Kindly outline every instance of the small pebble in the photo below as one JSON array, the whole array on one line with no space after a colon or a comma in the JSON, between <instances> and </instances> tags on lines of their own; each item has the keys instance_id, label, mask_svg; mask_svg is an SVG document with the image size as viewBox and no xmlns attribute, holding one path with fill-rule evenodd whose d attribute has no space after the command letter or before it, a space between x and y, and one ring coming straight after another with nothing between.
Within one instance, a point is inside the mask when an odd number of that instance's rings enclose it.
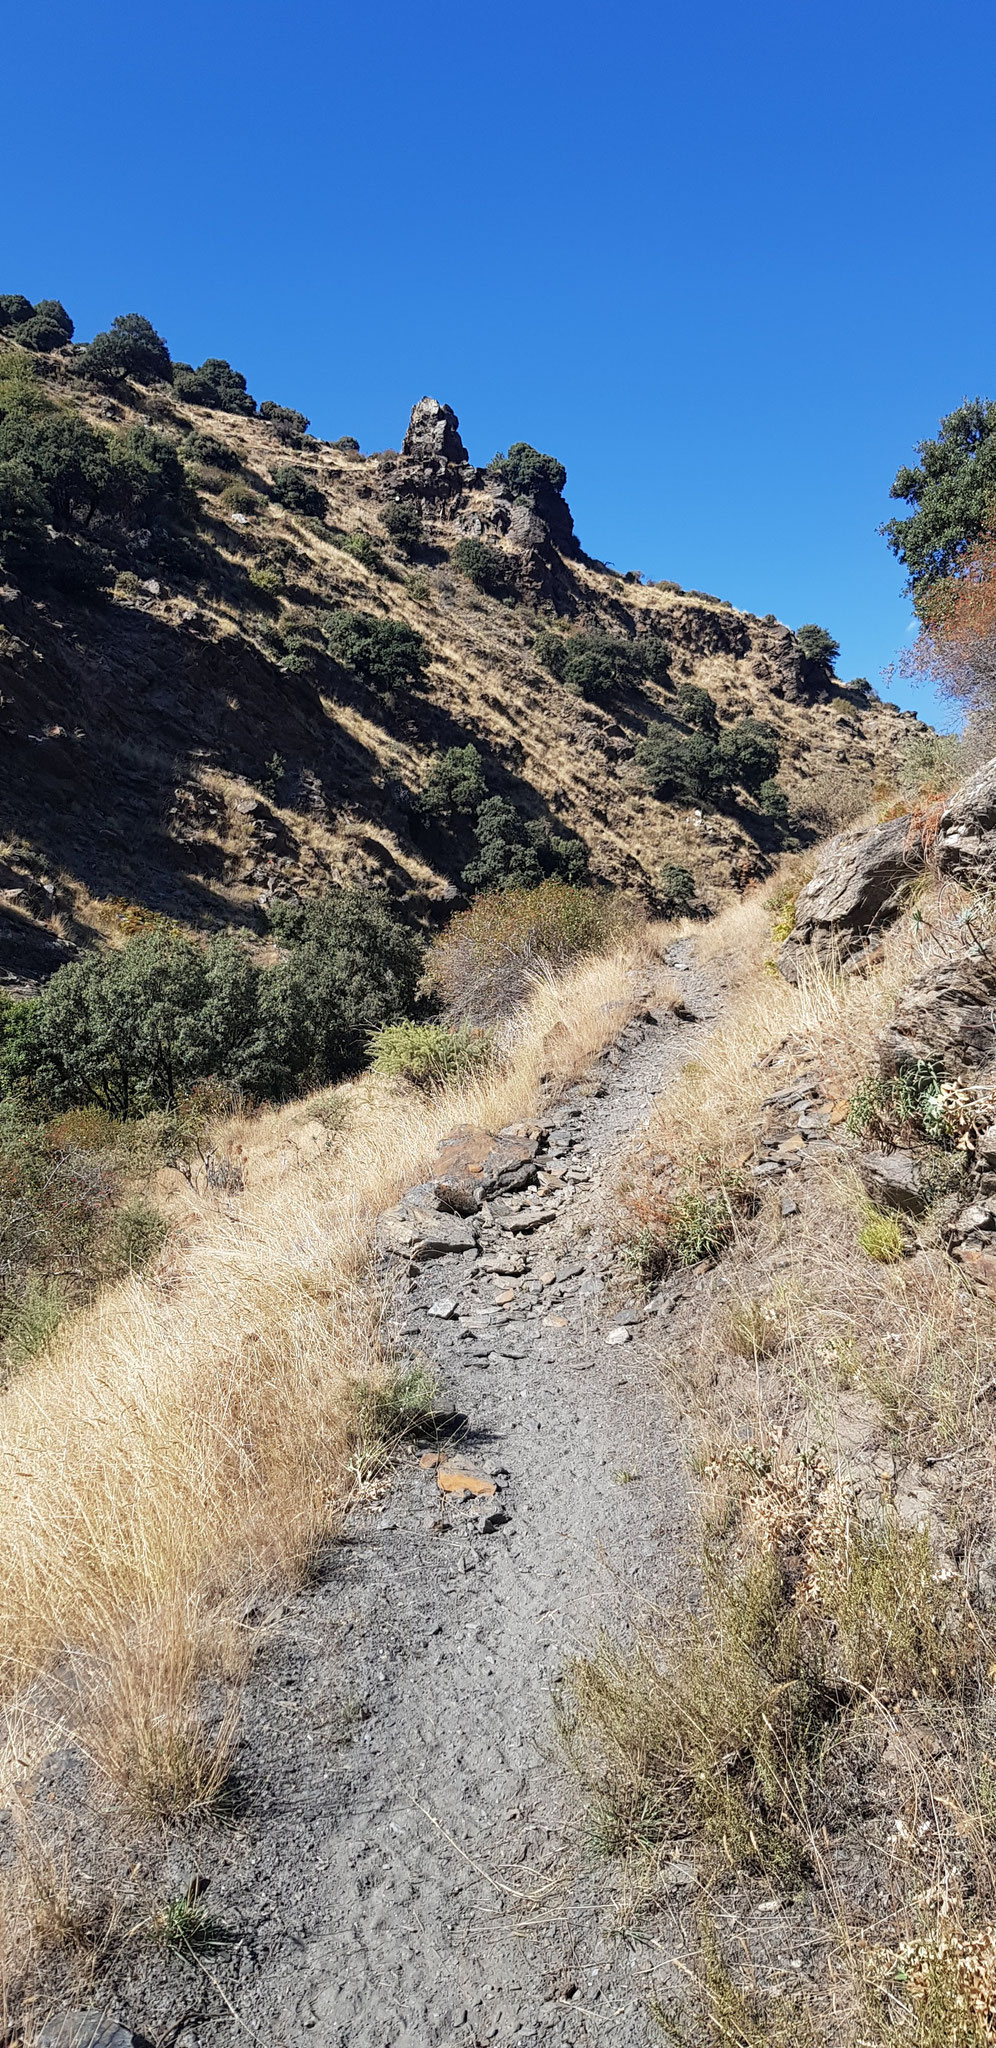
<instances>
[{"instance_id":1,"label":"small pebble","mask_svg":"<svg viewBox=\"0 0 996 2048\"><path fill-rule=\"evenodd\" d=\"M627 1326L617 1325L608 1332L605 1341L609 1346L618 1346L628 1343L631 1338L631 1331Z\"/></svg>"}]
</instances>

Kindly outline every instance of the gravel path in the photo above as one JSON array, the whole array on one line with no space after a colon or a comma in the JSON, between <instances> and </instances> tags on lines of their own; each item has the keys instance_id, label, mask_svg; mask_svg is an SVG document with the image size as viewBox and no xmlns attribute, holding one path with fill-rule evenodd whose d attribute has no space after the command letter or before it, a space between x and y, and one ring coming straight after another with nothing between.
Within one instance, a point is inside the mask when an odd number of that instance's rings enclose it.
<instances>
[{"instance_id":1,"label":"gravel path","mask_svg":"<svg viewBox=\"0 0 996 2048\"><path fill-rule=\"evenodd\" d=\"M402 1356L433 1360L444 1400L467 1419L461 1450L499 1484L495 1499L449 1502L409 1452L386 1501L354 1515L322 1578L289 1606L272 1650L256 1666L246 1705L246 1826L218 1846L210 1904L243 1938L209 1965L240 2023L212 2005L211 2042L255 2039L279 2048L307 2040L331 2048L480 2048L506 2042L625 2048L647 2040L648 1953L606 1930L608 1886L585 1847L576 1789L557 1752L554 1708L566 1662L657 1600L681 1598L687 1517L683 1472L656 1361L660 1327L627 1302L606 1228L615 1166L657 1096L707 1033L718 990L678 949L672 958L697 1021L632 1026L589 1081L549 1118L565 1184L548 1197L555 1219L527 1236L494 1231L516 1273L483 1272L489 1253L438 1259L391 1299ZM177 2048L205 2041L201 2026L177 2034ZM447 1318L429 1311L447 1297L458 1306Z\"/></svg>"}]
</instances>

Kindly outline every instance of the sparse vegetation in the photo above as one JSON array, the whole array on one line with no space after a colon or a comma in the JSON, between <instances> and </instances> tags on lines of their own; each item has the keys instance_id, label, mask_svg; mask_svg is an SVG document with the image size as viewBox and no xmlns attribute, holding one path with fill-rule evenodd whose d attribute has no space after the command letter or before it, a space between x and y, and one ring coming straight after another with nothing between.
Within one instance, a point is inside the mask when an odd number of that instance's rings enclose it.
<instances>
[{"instance_id":1,"label":"sparse vegetation","mask_svg":"<svg viewBox=\"0 0 996 2048\"><path fill-rule=\"evenodd\" d=\"M434 1087L465 1078L493 1057L493 1044L488 1034L465 1027L408 1021L383 1027L370 1039L368 1049L373 1070L392 1078L403 1078L418 1087Z\"/></svg>"},{"instance_id":2,"label":"sparse vegetation","mask_svg":"<svg viewBox=\"0 0 996 2048\"><path fill-rule=\"evenodd\" d=\"M457 914L429 950L425 980L455 1020L484 1024L507 1013L523 998L536 971L558 972L584 957L612 952L634 931L639 914L621 898L549 880L534 888L485 895L468 911Z\"/></svg>"}]
</instances>

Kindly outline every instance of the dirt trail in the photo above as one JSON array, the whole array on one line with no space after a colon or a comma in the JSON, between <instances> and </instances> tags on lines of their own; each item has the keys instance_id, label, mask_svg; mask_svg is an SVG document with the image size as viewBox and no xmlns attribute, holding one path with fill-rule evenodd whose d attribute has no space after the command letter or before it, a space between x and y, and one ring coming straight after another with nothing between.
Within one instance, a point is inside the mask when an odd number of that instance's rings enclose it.
<instances>
[{"instance_id":1,"label":"dirt trail","mask_svg":"<svg viewBox=\"0 0 996 2048\"><path fill-rule=\"evenodd\" d=\"M258 2040L282 2048L306 2039L330 2048L457 2048L512 2042L626 2048L645 2041L652 1954L608 1934L606 1876L586 1854L576 1791L556 1749L554 1702L568 1660L660 1599L680 1598L689 1544L684 1476L659 1371L660 1323L635 1319L627 1342L605 1342L619 1322L619 1270L606 1229L615 1164L658 1095L707 1033L719 999L716 979L691 968L683 948L672 959L697 1022L637 1026L598 1071L605 1092L579 1087L553 1118L571 1179L551 1224L513 1242L528 1270L503 1280L470 1256L438 1260L395 1296L392 1309L403 1354L433 1359L443 1392L470 1425L462 1447L500 1483L496 1499L452 1505L407 1452L386 1503L354 1515L321 1580L288 1606L278 1638L250 1681L243 1752L248 1825L216 1843L210 1905L243 1938L209 1964L240 2022L229 2017L191 1963L191 2004L211 2007L211 2041ZM514 1283L517 1299L489 1323L484 1305ZM444 1320L427 1312L442 1297L457 1298L457 1312ZM195 2024L176 2035L177 2048L205 2040Z\"/></svg>"}]
</instances>

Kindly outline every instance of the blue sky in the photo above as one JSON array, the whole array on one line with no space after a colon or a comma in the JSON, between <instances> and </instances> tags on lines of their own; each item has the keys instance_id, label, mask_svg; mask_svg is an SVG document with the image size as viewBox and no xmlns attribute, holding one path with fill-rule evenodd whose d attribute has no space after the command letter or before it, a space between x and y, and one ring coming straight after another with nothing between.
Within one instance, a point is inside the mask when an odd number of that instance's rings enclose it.
<instances>
[{"instance_id":1,"label":"blue sky","mask_svg":"<svg viewBox=\"0 0 996 2048\"><path fill-rule=\"evenodd\" d=\"M321 435L355 432L365 449L399 445L411 403L426 391L455 405L473 460L523 438L563 459L579 536L590 553L799 622L826 623L842 642L841 672L879 678L909 634L901 573L877 534L896 467L963 395L996 394L993 229L996 141L990 91L996 58L996 11L988 0L834 0L717 0L717 4L508 0L500 7L374 0L372 6L177 0L164 12L108 0L10 12L5 25L3 288L64 299L83 339L121 310L148 313L180 357L229 356L256 394L303 407ZM931 699L899 683L888 692L930 715Z\"/></svg>"}]
</instances>

